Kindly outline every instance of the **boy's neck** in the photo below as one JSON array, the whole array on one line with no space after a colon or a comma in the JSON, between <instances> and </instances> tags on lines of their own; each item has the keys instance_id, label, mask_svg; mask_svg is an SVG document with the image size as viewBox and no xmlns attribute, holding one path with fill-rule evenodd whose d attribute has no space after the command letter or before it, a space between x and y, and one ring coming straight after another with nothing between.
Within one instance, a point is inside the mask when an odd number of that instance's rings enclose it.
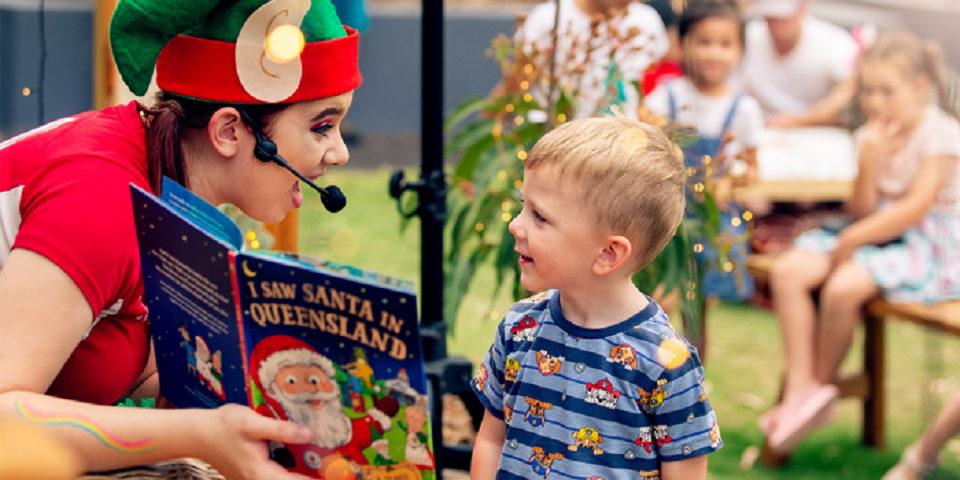
<instances>
[{"instance_id":1,"label":"boy's neck","mask_svg":"<svg viewBox=\"0 0 960 480\"><path fill-rule=\"evenodd\" d=\"M586 282L581 288L561 290L560 304L562 313L567 320L580 327L590 329L601 329L618 324L637 314L649 304L647 297L628 279L610 279L610 281Z\"/></svg>"}]
</instances>

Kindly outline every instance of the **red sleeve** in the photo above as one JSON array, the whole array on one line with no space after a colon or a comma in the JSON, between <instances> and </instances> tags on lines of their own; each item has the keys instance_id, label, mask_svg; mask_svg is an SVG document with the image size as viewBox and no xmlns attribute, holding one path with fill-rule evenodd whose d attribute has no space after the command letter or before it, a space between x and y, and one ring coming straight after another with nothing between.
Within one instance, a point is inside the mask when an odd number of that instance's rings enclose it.
<instances>
[{"instance_id":1,"label":"red sleeve","mask_svg":"<svg viewBox=\"0 0 960 480\"><path fill-rule=\"evenodd\" d=\"M140 278L140 261L129 188L129 182L140 183L132 172L116 164L101 159L72 157L55 163L34 174L24 187L21 203L22 222L13 247L28 249L45 256L70 276L84 294L95 316L111 306L118 298L123 298L137 285Z\"/></svg>"}]
</instances>

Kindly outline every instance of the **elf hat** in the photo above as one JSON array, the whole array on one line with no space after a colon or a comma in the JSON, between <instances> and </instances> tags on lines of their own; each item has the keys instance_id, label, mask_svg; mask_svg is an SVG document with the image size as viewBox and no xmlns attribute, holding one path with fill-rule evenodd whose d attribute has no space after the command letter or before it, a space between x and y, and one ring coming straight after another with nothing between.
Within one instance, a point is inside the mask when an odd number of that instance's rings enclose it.
<instances>
[{"instance_id":1,"label":"elf hat","mask_svg":"<svg viewBox=\"0 0 960 480\"><path fill-rule=\"evenodd\" d=\"M155 66L158 86L166 93L203 101L238 104L291 103L330 97L354 90L362 83L358 67L358 35L355 30L342 26L329 0L119 0L110 24L110 41L115 62L126 85L137 95L145 95Z\"/></svg>"}]
</instances>

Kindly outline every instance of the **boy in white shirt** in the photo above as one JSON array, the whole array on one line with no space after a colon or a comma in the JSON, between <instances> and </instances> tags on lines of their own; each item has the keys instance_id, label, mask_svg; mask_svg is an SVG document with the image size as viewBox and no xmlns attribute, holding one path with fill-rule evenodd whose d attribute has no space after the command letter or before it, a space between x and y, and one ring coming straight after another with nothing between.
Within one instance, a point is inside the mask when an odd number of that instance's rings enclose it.
<instances>
[{"instance_id":1,"label":"boy in white shirt","mask_svg":"<svg viewBox=\"0 0 960 480\"><path fill-rule=\"evenodd\" d=\"M663 22L652 7L634 0L559 0L558 44L555 71L560 76L558 86L570 94L579 89L576 118L592 117L602 113L607 105L616 105L627 117L638 119L639 93L636 86L647 67L662 58L669 51L670 43ZM533 7L516 38L528 55L535 51L548 53L535 58L544 73L542 82L531 85L531 92L541 105L546 106L549 87L546 82L548 75L557 3L552 0ZM633 28L635 33L622 45L614 44L609 34L611 29L615 30L613 38L625 38ZM619 69L620 79L611 74L611 67ZM582 73L577 71L578 65L583 65ZM554 93L554 102L559 94Z\"/></svg>"}]
</instances>

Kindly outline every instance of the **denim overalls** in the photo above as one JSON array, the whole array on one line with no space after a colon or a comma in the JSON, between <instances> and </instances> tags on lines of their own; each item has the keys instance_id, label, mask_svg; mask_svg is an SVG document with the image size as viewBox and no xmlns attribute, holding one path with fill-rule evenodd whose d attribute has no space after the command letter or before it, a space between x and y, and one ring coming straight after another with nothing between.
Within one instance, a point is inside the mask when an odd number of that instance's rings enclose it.
<instances>
[{"instance_id":1,"label":"denim overalls","mask_svg":"<svg viewBox=\"0 0 960 480\"><path fill-rule=\"evenodd\" d=\"M717 265L715 248L703 239L703 251L697 254L701 267L708 261L712 262L711 268L706 271L703 284L703 293L707 296L716 296L729 301L744 301L750 298L754 291L753 279L747 272L745 267L746 257L749 252L747 241L738 241L732 244L728 256L734 267L733 271L725 272L722 265ZM696 142L684 148L684 157L685 168L695 167L701 172L704 167L703 156L708 155L716 159L719 155L723 141L722 137L699 136ZM741 207L731 201L727 211L720 211L720 231L730 237L744 237L747 232L746 222L742 217ZM722 132L729 132L738 105L742 95L738 95L734 100L725 120ZM672 89L667 86L670 114L670 120L677 121L676 101ZM742 279L739 288L735 279L735 273ZM739 219L739 225L734 227L731 221L735 218ZM688 191L687 203L695 201Z\"/></svg>"}]
</instances>

